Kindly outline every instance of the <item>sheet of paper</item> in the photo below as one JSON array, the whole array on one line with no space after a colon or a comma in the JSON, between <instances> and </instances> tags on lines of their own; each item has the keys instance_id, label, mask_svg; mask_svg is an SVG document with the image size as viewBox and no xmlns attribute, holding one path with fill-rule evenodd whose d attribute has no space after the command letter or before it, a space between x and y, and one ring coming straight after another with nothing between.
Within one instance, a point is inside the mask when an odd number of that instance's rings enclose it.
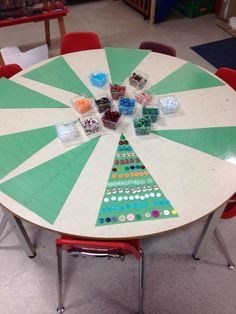
<instances>
[{"instance_id":1,"label":"sheet of paper","mask_svg":"<svg viewBox=\"0 0 236 314\"><path fill-rule=\"evenodd\" d=\"M191 63L186 63L181 67L159 82L147 90L150 93L156 95L164 94L173 93L190 90L205 88L220 86L224 85L224 83L215 77L209 74L200 68Z\"/></svg>"},{"instance_id":2,"label":"sheet of paper","mask_svg":"<svg viewBox=\"0 0 236 314\"><path fill-rule=\"evenodd\" d=\"M105 50L110 71L112 82L114 84L119 84L123 82L131 73L138 65L150 52L151 51L138 49L115 48L109 48L108 46Z\"/></svg>"},{"instance_id":3,"label":"sheet of paper","mask_svg":"<svg viewBox=\"0 0 236 314\"><path fill-rule=\"evenodd\" d=\"M28 52L21 52L19 48L17 47L10 47L2 48L1 51L2 56L5 64L10 64L15 63L19 65L24 69L32 65L40 62L44 60L48 59L48 48L46 44L41 46L40 46L27 51Z\"/></svg>"},{"instance_id":4,"label":"sheet of paper","mask_svg":"<svg viewBox=\"0 0 236 314\"><path fill-rule=\"evenodd\" d=\"M53 224L60 212L70 193L100 138L98 137L79 146L72 150L61 155L11 179L5 182L0 185L0 190L9 196L50 223Z\"/></svg>"}]
</instances>

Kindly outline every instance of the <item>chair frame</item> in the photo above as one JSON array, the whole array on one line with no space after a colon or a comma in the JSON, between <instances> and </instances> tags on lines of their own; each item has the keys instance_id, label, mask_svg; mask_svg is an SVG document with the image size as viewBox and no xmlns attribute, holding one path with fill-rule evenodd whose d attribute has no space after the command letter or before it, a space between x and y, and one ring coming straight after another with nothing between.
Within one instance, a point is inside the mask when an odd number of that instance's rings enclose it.
<instances>
[{"instance_id":1,"label":"chair frame","mask_svg":"<svg viewBox=\"0 0 236 314\"><path fill-rule=\"evenodd\" d=\"M65 311L63 297L63 284L62 261L62 252L67 251L68 255L76 257L80 256L80 255L88 257L89 256L103 258L119 258L123 261L125 258L125 254L114 246L112 249L112 245L118 244L126 244L126 242L110 242L110 244L110 249L99 249L96 246L96 241L92 241L93 245L91 245L91 251L87 247L84 249L79 248L79 250L75 249L72 250L65 250L62 243L64 239L57 239L56 242L57 266L58 276L57 287L58 285L58 299L57 314L61 314ZM144 254L141 248L139 248L139 255L135 254L129 253L135 256L135 257L139 262L139 307L138 314L143 314L144 285ZM109 243L102 241L106 244ZM72 240L76 242L76 239ZM97 242L101 244L102 242Z\"/></svg>"}]
</instances>

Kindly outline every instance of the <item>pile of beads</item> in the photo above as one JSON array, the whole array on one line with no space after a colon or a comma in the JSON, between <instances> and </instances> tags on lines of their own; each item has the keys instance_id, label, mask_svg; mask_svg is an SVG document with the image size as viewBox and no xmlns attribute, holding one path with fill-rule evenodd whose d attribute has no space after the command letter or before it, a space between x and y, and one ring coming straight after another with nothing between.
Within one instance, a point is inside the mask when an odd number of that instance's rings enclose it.
<instances>
[{"instance_id":1,"label":"pile of beads","mask_svg":"<svg viewBox=\"0 0 236 314\"><path fill-rule=\"evenodd\" d=\"M101 88L107 84L107 74L102 72L95 72L93 73L89 76L91 84L99 88Z\"/></svg>"},{"instance_id":2,"label":"pile of beads","mask_svg":"<svg viewBox=\"0 0 236 314\"><path fill-rule=\"evenodd\" d=\"M66 143L72 141L76 139L78 135L79 135L74 122L69 122L71 123L61 124L56 125L56 129L58 137L61 141L62 143Z\"/></svg>"},{"instance_id":3,"label":"pile of beads","mask_svg":"<svg viewBox=\"0 0 236 314\"><path fill-rule=\"evenodd\" d=\"M142 89L145 85L147 81L148 80L144 77L145 76L137 73L132 73L132 74L129 78L130 85L139 90L140 89Z\"/></svg>"},{"instance_id":4,"label":"pile of beads","mask_svg":"<svg viewBox=\"0 0 236 314\"><path fill-rule=\"evenodd\" d=\"M125 115L132 115L134 110L135 102L135 100L131 98L127 97L121 97L119 100L119 112L124 114Z\"/></svg>"},{"instance_id":5,"label":"pile of beads","mask_svg":"<svg viewBox=\"0 0 236 314\"><path fill-rule=\"evenodd\" d=\"M160 100L160 105L162 110L164 114L168 114L176 112L176 111L178 108L178 103L174 96L168 96L166 97L161 97Z\"/></svg>"},{"instance_id":6,"label":"pile of beads","mask_svg":"<svg viewBox=\"0 0 236 314\"><path fill-rule=\"evenodd\" d=\"M81 114L85 113L91 110L92 106L92 101L90 99L83 97L85 98L78 98L78 99L74 101L74 106L75 110L76 110Z\"/></svg>"},{"instance_id":7,"label":"pile of beads","mask_svg":"<svg viewBox=\"0 0 236 314\"><path fill-rule=\"evenodd\" d=\"M100 129L100 124L99 120L95 117L94 116L92 117L85 118L82 122L80 119L83 128L84 128L85 133L89 135L90 134L92 134L98 132Z\"/></svg>"},{"instance_id":8,"label":"pile of beads","mask_svg":"<svg viewBox=\"0 0 236 314\"><path fill-rule=\"evenodd\" d=\"M102 118L103 123L105 127L116 130L115 129L117 128L118 120L120 119L121 115L118 111L112 111L109 109L107 109L104 114Z\"/></svg>"},{"instance_id":9,"label":"pile of beads","mask_svg":"<svg viewBox=\"0 0 236 314\"><path fill-rule=\"evenodd\" d=\"M159 109L157 108L148 108L144 107L143 106L142 111L143 116L149 115L151 119L151 122L156 122L158 118L159 114Z\"/></svg>"},{"instance_id":10,"label":"pile of beads","mask_svg":"<svg viewBox=\"0 0 236 314\"><path fill-rule=\"evenodd\" d=\"M146 135L150 134L151 130L151 120L150 116L145 116L134 120L133 122L136 134L137 135Z\"/></svg>"},{"instance_id":11,"label":"pile of beads","mask_svg":"<svg viewBox=\"0 0 236 314\"><path fill-rule=\"evenodd\" d=\"M152 100L152 96L151 95L144 92L140 93L142 94L136 94L135 98L138 103L142 105L146 105L150 104Z\"/></svg>"},{"instance_id":12,"label":"pile of beads","mask_svg":"<svg viewBox=\"0 0 236 314\"><path fill-rule=\"evenodd\" d=\"M125 86L117 84L111 85L110 83L110 90L111 96L113 100L118 100L119 98L124 96L125 94L126 89Z\"/></svg>"},{"instance_id":13,"label":"pile of beads","mask_svg":"<svg viewBox=\"0 0 236 314\"><path fill-rule=\"evenodd\" d=\"M98 108L99 113L101 113L105 111L111 107L111 103L112 103L111 99L108 97L101 97L103 98L96 99L95 102Z\"/></svg>"}]
</instances>

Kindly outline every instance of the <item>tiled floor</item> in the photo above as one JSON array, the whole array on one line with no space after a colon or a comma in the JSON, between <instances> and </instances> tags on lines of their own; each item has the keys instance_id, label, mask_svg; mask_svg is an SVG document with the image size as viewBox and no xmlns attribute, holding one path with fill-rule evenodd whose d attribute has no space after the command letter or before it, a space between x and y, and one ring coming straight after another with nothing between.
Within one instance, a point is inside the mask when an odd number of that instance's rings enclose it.
<instances>
[{"instance_id":1,"label":"tiled floor","mask_svg":"<svg viewBox=\"0 0 236 314\"><path fill-rule=\"evenodd\" d=\"M201 230L204 219L189 226L154 238L144 240L142 245L146 255L145 294L144 304L145 314L236 314L236 272L227 269L225 260L213 239L209 244L205 257L199 262L193 260L191 256L195 242ZM193 62L213 72L213 67L189 48L192 46L222 39L230 36L215 25L217 19L213 14L194 19L189 19L175 14L163 23L152 26L135 11L120 1L104 0L73 5L69 6L70 12L69 16L65 18L66 31L96 31L99 35L104 46L136 48L143 39L157 40L168 43L177 49L177 56ZM56 235L26 223L27 230L37 248L37 256L33 259L27 258L21 248L14 234L8 225L0 240L0 314L47 314L56 313L56 260L54 242ZM85 258L65 258L65 301L66 313L71 314L113 314L118 313L123 314L134 313L137 308L137 294L138 272L137 265L134 259L128 257L124 263L116 260L111 261ZM44 43L44 35L43 22L0 29L0 48L9 45L16 45L25 50L35 47ZM221 222L221 228L233 258L236 262L235 230L236 219ZM50 57L59 54L60 37L56 21L52 21L51 26L52 46L50 50Z\"/></svg>"}]
</instances>

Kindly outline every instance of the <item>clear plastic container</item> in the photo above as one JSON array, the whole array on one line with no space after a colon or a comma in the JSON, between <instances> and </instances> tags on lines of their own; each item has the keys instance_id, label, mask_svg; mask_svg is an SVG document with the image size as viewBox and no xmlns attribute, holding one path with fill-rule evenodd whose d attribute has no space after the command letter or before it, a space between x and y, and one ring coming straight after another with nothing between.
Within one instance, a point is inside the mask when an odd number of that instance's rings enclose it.
<instances>
[{"instance_id":1,"label":"clear plastic container","mask_svg":"<svg viewBox=\"0 0 236 314\"><path fill-rule=\"evenodd\" d=\"M81 125L86 135L91 135L96 134L102 130L102 126L100 121L98 117L95 115L91 116L90 116L83 118L79 119Z\"/></svg>"},{"instance_id":2,"label":"clear plastic container","mask_svg":"<svg viewBox=\"0 0 236 314\"><path fill-rule=\"evenodd\" d=\"M146 84L148 79L148 75L144 73L137 71L135 72L133 72L129 78L129 82L131 86L138 90L143 89Z\"/></svg>"},{"instance_id":3,"label":"clear plastic container","mask_svg":"<svg viewBox=\"0 0 236 314\"><path fill-rule=\"evenodd\" d=\"M90 81L93 86L100 88L102 88L107 84L108 80L108 74L104 72L96 71L92 73L89 76Z\"/></svg>"},{"instance_id":4,"label":"clear plastic container","mask_svg":"<svg viewBox=\"0 0 236 314\"><path fill-rule=\"evenodd\" d=\"M116 84L110 84L110 90L111 96L113 100L119 100L119 98L124 96L126 91L126 87L124 85Z\"/></svg>"},{"instance_id":5,"label":"clear plastic container","mask_svg":"<svg viewBox=\"0 0 236 314\"><path fill-rule=\"evenodd\" d=\"M74 109L80 114L85 114L92 112L94 110L93 103L93 99L82 95L79 95L71 99L72 104Z\"/></svg>"},{"instance_id":6,"label":"clear plastic container","mask_svg":"<svg viewBox=\"0 0 236 314\"><path fill-rule=\"evenodd\" d=\"M120 97L119 102L119 112L125 115L132 115L134 111L135 101L135 99L130 96L128 94L123 97Z\"/></svg>"},{"instance_id":7,"label":"clear plastic container","mask_svg":"<svg viewBox=\"0 0 236 314\"><path fill-rule=\"evenodd\" d=\"M94 101L99 113L103 113L104 112L108 109L110 109L112 104L112 100L108 94L104 93L104 94L97 95L94 100Z\"/></svg>"},{"instance_id":8,"label":"clear plastic container","mask_svg":"<svg viewBox=\"0 0 236 314\"><path fill-rule=\"evenodd\" d=\"M151 120L151 122L156 122L159 116L159 109L157 108L148 108L144 107L143 106L142 111L143 116L148 115L150 116Z\"/></svg>"},{"instance_id":9,"label":"clear plastic container","mask_svg":"<svg viewBox=\"0 0 236 314\"><path fill-rule=\"evenodd\" d=\"M135 132L137 136L144 135L148 135L150 134L152 129L152 125L150 116L145 116L143 117L134 119L133 123L135 130Z\"/></svg>"},{"instance_id":10,"label":"clear plastic container","mask_svg":"<svg viewBox=\"0 0 236 314\"><path fill-rule=\"evenodd\" d=\"M152 95L149 94L143 91L144 92L141 92L135 91L134 94L136 102L144 106L149 105L151 102L153 98Z\"/></svg>"},{"instance_id":11,"label":"clear plastic container","mask_svg":"<svg viewBox=\"0 0 236 314\"><path fill-rule=\"evenodd\" d=\"M119 124L121 115L118 111L112 111L109 109L108 108L102 117L102 120L104 127L111 129L116 130Z\"/></svg>"},{"instance_id":12,"label":"clear plastic container","mask_svg":"<svg viewBox=\"0 0 236 314\"><path fill-rule=\"evenodd\" d=\"M76 126L76 122L75 121L71 121L71 122L64 123L55 125L58 138L59 138L62 144L67 145L71 145L75 143L78 139L80 135L80 134Z\"/></svg>"},{"instance_id":13,"label":"clear plastic container","mask_svg":"<svg viewBox=\"0 0 236 314\"><path fill-rule=\"evenodd\" d=\"M175 113L179 108L179 104L175 97L173 96L166 96L164 97L160 97L159 100L160 107L162 111L164 114L168 114Z\"/></svg>"}]
</instances>

